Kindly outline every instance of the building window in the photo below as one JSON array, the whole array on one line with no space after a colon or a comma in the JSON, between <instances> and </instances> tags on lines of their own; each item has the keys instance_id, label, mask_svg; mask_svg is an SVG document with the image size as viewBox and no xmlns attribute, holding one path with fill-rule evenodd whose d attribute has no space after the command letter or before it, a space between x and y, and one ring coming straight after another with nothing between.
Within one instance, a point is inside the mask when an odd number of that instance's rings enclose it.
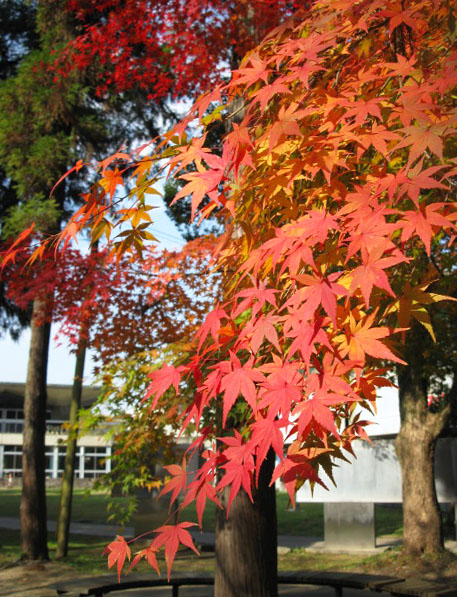
<instances>
[{"instance_id":1,"label":"building window","mask_svg":"<svg viewBox=\"0 0 457 597\"><path fill-rule=\"evenodd\" d=\"M57 475L59 478L63 476L65 466L66 450L66 446L59 446L57 456ZM79 473L81 453L81 448L77 447L76 451L75 462L75 466L74 475L79 478Z\"/></svg>"},{"instance_id":2,"label":"building window","mask_svg":"<svg viewBox=\"0 0 457 597\"><path fill-rule=\"evenodd\" d=\"M9 433L20 433L23 431L24 417L24 413L23 409L15 409L0 409L0 432ZM51 419L51 410L46 410L46 420Z\"/></svg>"},{"instance_id":3,"label":"building window","mask_svg":"<svg viewBox=\"0 0 457 597\"><path fill-rule=\"evenodd\" d=\"M23 429L23 424L24 414L22 409L3 409L1 419L1 431L8 433L21 433Z\"/></svg>"},{"instance_id":4,"label":"building window","mask_svg":"<svg viewBox=\"0 0 457 597\"><path fill-rule=\"evenodd\" d=\"M45 471L46 477L51 478L52 478L53 474L53 451L52 447L46 446L45 459Z\"/></svg>"},{"instance_id":5,"label":"building window","mask_svg":"<svg viewBox=\"0 0 457 597\"><path fill-rule=\"evenodd\" d=\"M22 446L17 446L5 445L3 453L3 474L8 475L10 474L14 477L18 477L22 476Z\"/></svg>"},{"instance_id":6,"label":"building window","mask_svg":"<svg viewBox=\"0 0 457 597\"><path fill-rule=\"evenodd\" d=\"M107 472L107 460L109 457L109 453L107 447L86 447L84 455L84 477L89 478L97 477Z\"/></svg>"},{"instance_id":7,"label":"building window","mask_svg":"<svg viewBox=\"0 0 457 597\"><path fill-rule=\"evenodd\" d=\"M111 448L109 447L78 447L76 452L75 471L75 476L79 478L95 478L109 471L110 467ZM14 477L22 477L22 446L18 445L3 445L3 458L0 450L0 476L4 477L10 474ZM50 478L62 477L65 463L66 446L46 446L45 458L46 476Z\"/></svg>"}]
</instances>

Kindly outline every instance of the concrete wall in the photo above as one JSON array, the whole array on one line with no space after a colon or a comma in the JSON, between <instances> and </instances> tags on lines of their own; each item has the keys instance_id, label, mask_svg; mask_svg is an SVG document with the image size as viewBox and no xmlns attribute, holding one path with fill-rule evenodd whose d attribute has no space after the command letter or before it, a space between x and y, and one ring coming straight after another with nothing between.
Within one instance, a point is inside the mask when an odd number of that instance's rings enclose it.
<instances>
[{"instance_id":1,"label":"concrete wall","mask_svg":"<svg viewBox=\"0 0 457 597\"><path fill-rule=\"evenodd\" d=\"M297 493L297 502L361 502L398 503L402 502L400 467L395 452L393 439L373 439L373 446L365 442L358 442L353 445L357 458L347 456L351 463L341 462L338 467L334 469L336 488L326 476L322 479L329 489L329 492L316 484L313 496L307 483ZM438 440L435 463L437 495L440 502L446 502L457 501L457 438L446 438Z\"/></svg>"}]
</instances>

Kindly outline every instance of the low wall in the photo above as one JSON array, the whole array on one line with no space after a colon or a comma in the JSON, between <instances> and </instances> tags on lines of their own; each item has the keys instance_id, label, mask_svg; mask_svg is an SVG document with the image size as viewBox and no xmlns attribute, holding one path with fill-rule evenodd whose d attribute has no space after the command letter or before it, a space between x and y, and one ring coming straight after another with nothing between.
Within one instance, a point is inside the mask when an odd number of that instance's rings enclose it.
<instances>
[{"instance_id":1,"label":"low wall","mask_svg":"<svg viewBox=\"0 0 457 597\"><path fill-rule=\"evenodd\" d=\"M355 502L402 503L401 474L400 466L394 449L394 439L373 439L373 446L367 442L363 441L352 444L357 458L346 455L351 462L341 462L334 470L335 488L330 480L322 478L329 490L315 484L313 496L307 483L297 493L296 502L321 502L334 503ZM438 440L436 449L435 462L436 489L439 503L444 503L457 501L457 438L443 438Z\"/></svg>"},{"instance_id":2,"label":"low wall","mask_svg":"<svg viewBox=\"0 0 457 597\"><path fill-rule=\"evenodd\" d=\"M10 481L6 475L0 481L0 487L5 488L9 487L16 488L22 488L22 477L12 477ZM94 479L82 479L74 478L74 489L84 489L91 488L94 482ZM46 478L46 487L55 488L60 488L62 480L61 478L56 479Z\"/></svg>"}]
</instances>

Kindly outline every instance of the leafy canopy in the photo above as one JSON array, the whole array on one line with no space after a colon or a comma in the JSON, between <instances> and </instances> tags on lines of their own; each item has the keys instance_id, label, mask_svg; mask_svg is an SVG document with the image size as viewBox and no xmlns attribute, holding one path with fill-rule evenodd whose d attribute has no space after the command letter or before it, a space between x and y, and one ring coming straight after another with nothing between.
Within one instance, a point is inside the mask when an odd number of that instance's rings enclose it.
<instances>
[{"instance_id":1,"label":"leafy canopy","mask_svg":"<svg viewBox=\"0 0 457 597\"><path fill-rule=\"evenodd\" d=\"M207 498L215 501L224 487L231 486L229 505L242 487L250 496L265 455L271 447L279 458L271 482L281 477L291 497L303 481L325 484L336 459L344 458L354 440L366 437L360 408L375 409L376 389L389 384L379 361L403 362L398 344L391 336L405 330L420 309L442 298L426 290L435 273L429 247L439 242L452 252L455 231L456 123L457 50L452 2L444 0L423 0L405 8L399 0L322 0L277 28L234 70L231 82L200 98L186 119L156 143L151 156L133 160L138 199L128 215L130 231L113 240L113 251L118 254L130 247L141 247L145 239L141 221L145 186L155 184L149 173L152 164L165 157L174 175L182 174L186 184L176 198L191 195L193 218L204 218L217 207L225 215L227 231L219 246L216 263L229 279L224 302L211 312L197 335L193 356L185 363L153 373L147 396L153 411L170 388L178 393L182 383L191 378L198 389L182 414L182 429L194 423L199 434L189 452L202 448L203 464L194 474L184 474L186 466L170 469L172 502L182 493L182 507L195 499L200 519ZM72 234L91 220L99 226L113 200L102 190L118 168L133 168L127 156L118 154L101 163L101 183L70 223L66 233ZM165 544L169 572L178 541L191 546L184 522L159 528L148 550L139 553L155 566L155 553ZM205 146L205 138L214 121L229 119L233 104L240 106L241 119L226 136L220 153ZM118 561L120 570L128 551L121 539L108 546L110 565ZM188 139L185 131L194 118L203 121L203 135ZM418 254L429 260L421 276L414 275ZM102 234L111 235L113 224L105 219ZM219 100L224 104L205 116L208 107ZM238 430L232 429L235 412Z\"/></svg>"}]
</instances>

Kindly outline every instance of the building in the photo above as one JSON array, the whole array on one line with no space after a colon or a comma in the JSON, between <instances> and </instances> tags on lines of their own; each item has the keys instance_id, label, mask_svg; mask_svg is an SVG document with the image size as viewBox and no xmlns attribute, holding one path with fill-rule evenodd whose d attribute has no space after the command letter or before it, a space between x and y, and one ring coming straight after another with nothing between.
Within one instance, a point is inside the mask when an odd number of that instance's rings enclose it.
<instances>
[{"instance_id":1,"label":"building","mask_svg":"<svg viewBox=\"0 0 457 597\"><path fill-rule=\"evenodd\" d=\"M22 476L22 455L23 407L25 383L0 383L0 479ZM68 385L48 385L47 390L48 397L46 418L47 424L45 441L46 449L46 476L51 479L56 479L62 476L66 450L66 435L63 425L68 419L72 387ZM77 479L86 479L95 478L110 471L111 444L100 434L95 433L78 437L75 473ZM87 407L94 403L99 393L99 387L84 387L82 395L82 406Z\"/></svg>"}]
</instances>

